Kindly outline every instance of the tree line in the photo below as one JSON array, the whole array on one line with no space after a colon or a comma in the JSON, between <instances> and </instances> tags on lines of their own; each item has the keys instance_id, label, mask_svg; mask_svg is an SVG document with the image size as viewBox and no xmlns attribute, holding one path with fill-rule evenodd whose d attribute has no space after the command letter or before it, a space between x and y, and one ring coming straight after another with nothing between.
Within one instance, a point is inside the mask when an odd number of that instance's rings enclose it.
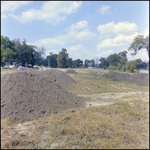
<instances>
[{"instance_id":1,"label":"tree line","mask_svg":"<svg viewBox=\"0 0 150 150\"><path fill-rule=\"evenodd\" d=\"M28 64L41 66L48 66L54 68L58 68L56 67L63 68L84 68L93 67L106 69L113 70L118 70L134 72L134 69L137 69L137 73L141 67L145 69L147 67L147 63L143 62L142 61L141 59L137 59L133 61L128 61L127 58L127 51L124 51L117 54L115 53L110 55L106 58L104 57L92 59L91 60L85 59L84 62L80 59L73 60L72 58L69 58L69 54L67 53L67 49L63 48L62 49L58 54L49 53L49 55L45 56L45 48L43 47L38 47L34 45L27 45L27 42L24 38L23 40L17 39L11 40L7 37L5 36L1 36L1 66L4 66L6 62L11 62L9 63L15 62L23 64L21 65L27 67ZM136 55L141 48L146 48L148 52L148 56L149 54L149 36L145 38L141 35L137 35L139 36L135 37L128 50L132 51L132 55Z\"/></svg>"}]
</instances>

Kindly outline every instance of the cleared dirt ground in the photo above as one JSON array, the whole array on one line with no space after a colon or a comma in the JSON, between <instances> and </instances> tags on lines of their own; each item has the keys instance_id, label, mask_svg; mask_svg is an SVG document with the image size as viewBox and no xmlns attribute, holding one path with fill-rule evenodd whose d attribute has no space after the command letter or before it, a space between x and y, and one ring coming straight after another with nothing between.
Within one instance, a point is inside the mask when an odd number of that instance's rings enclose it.
<instances>
[{"instance_id":1,"label":"cleared dirt ground","mask_svg":"<svg viewBox=\"0 0 150 150\"><path fill-rule=\"evenodd\" d=\"M65 74L70 76L73 80L69 78L70 80L70 85L67 85L74 88L67 89L63 80L60 86L69 93L71 93L77 97L79 96L83 98L85 103L84 107L81 108L75 107L64 109L57 113L52 113L47 116L39 116L37 120L22 122L18 120L12 120L8 118L1 119L1 144L2 148L8 148L12 149L21 148L32 148L30 149L39 148L48 148L46 149L55 148L94 148L98 149L117 148L135 148L133 149L149 148L149 86L139 86L133 82L129 82L122 80L115 81L110 78L105 78L101 76L109 72L108 70L98 69L73 69L79 74ZM62 71L66 73L67 69L60 69ZM59 78L59 83L64 79L63 78ZM6 76L6 72L1 72L1 75L5 73L4 77ZM58 83L53 82L54 86ZM2 76L1 80L5 79L3 77ZM75 82L71 82L71 81L75 80ZM65 97L67 99L67 93ZM55 76L56 80L58 77Z\"/></svg>"}]
</instances>

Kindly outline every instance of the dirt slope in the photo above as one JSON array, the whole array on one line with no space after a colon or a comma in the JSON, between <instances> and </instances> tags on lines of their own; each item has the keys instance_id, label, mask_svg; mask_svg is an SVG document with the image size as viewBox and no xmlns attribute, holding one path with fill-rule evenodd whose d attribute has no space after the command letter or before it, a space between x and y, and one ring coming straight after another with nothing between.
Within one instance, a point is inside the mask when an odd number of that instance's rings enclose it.
<instances>
[{"instance_id":1,"label":"dirt slope","mask_svg":"<svg viewBox=\"0 0 150 150\"><path fill-rule=\"evenodd\" d=\"M68 69L65 73L70 74L78 74L76 71L72 69Z\"/></svg>"},{"instance_id":2,"label":"dirt slope","mask_svg":"<svg viewBox=\"0 0 150 150\"><path fill-rule=\"evenodd\" d=\"M142 73L138 74L136 73L132 75L130 75L127 73L120 73L113 71L109 71L108 74L109 77L114 80L122 80L123 79L128 81L129 82L133 82L137 83L138 86L149 86L149 74Z\"/></svg>"},{"instance_id":3,"label":"dirt slope","mask_svg":"<svg viewBox=\"0 0 150 150\"><path fill-rule=\"evenodd\" d=\"M62 110L71 108L82 107L84 106L83 99L82 99L67 91L64 87L68 88L72 88L72 86L70 82L75 83L75 80L68 76L64 73L60 71L56 70L52 70L50 71L36 71L32 72L24 71L11 74L7 75L2 78L1 79L1 118L15 118L23 122L24 121L32 120L37 119L38 116L46 116L52 113L57 113L57 112Z\"/></svg>"}]
</instances>

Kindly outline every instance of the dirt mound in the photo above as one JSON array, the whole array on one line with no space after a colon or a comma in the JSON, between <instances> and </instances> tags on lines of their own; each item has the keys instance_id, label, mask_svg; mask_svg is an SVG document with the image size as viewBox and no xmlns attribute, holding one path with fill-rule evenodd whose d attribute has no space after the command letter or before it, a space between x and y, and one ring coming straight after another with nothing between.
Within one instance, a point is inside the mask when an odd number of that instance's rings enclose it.
<instances>
[{"instance_id":1,"label":"dirt mound","mask_svg":"<svg viewBox=\"0 0 150 150\"><path fill-rule=\"evenodd\" d=\"M128 80L132 77L128 74L126 73L119 73L114 71L110 71L108 74L110 75L108 76L114 77L115 80L115 77L117 81L117 79L120 80Z\"/></svg>"},{"instance_id":2,"label":"dirt mound","mask_svg":"<svg viewBox=\"0 0 150 150\"><path fill-rule=\"evenodd\" d=\"M71 79L71 77L68 78L63 72L59 71L53 71L55 70L51 71L39 71L29 72L27 71L19 72L7 75L2 78L1 79L1 118L14 118L23 122L23 121L27 121L37 119L39 115L40 116L46 116L52 113L56 113L59 111L66 109L72 108L83 107L84 105L83 99L78 97L75 95L67 91L64 87L71 87L71 83L69 86L69 81L69 80L73 82L75 81ZM65 81L61 81L61 79L67 79L68 83L64 84Z\"/></svg>"},{"instance_id":3,"label":"dirt mound","mask_svg":"<svg viewBox=\"0 0 150 150\"><path fill-rule=\"evenodd\" d=\"M78 74L75 70L69 69L64 73L71 74Z\"/></svg>"},{"instance_id":4,"label":"dirt mound","mask_svg":"<svg viewBox=\"0 0 150 150\"><path fill-rule=\"evenodd\" d=\"M70 90L74 88L75 87L71 84L75 84L76 82L76 80L75 80L68 75L67 75L62 71L54 69L53 69L49 71L32 71L34 74L39 75L42 77L46 77L49 78L49 79L54 81L65 88L66 89Z\"/></svg>"},{"instance_id":5,"label":"dirt mound","mask_svg":"<svg viewBox=\"0 0 150 150\"><path fill-rule=\"evenodd\" d=\"M142 73L140 74L133 74L129 80L127 81L131 82L135 82L138 84L136 85L143 86L149 86L149 74Z\"/></svg>"},{"instance_id":6,"label":"dirt mound","mask_svg":"<svg viewBox=\"0 0 150 150\"><path fill-rule=\"evenodd\" d=\"M107 75L105 73L104 76L105 77L109 78L115 81L120 80L127 80L129 82L134 82L138 84L136 85L143 86L149 86L149 74L143 74L145 73L137 74L138 73L131 75L130 75L127 73L120 73L113 71L109 71Z\"/></svg>"}]
</instances>

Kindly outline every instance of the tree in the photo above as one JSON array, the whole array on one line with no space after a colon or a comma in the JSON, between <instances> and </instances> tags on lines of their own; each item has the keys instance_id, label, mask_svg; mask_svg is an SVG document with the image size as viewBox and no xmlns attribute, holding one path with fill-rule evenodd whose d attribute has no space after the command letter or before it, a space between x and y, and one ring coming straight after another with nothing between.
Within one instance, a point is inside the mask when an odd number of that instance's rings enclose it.
<instances>
[{"instance_id":1,"label":"tree","mask_svg":"<svg viewBox=\"0 0 150 150\"><path fill-rule=\"evenodd\" d=\"M84 63L84 67L87 68L89 67L90 60L85 59Z\"/></svg>"},{"instance_id":2,"label":"tree","mask_svg":"<svg viewBox=\"0 0 150 150\"><path fill-rule=\"evenodd\" d=\"M126 63L126 69L130 71L128 72L134 73L135 64L134 61L130 61Z\"/></svg>"},{"instance_id":3,"label":"tree","mask_svg":"<svg viewBox=\"0 0 150 150\"><path fill-rule=\"evenodd\" d=\"M107 57L107 62L110 64L108 65L117 66L120 61L121 57L122 56L120 56L115 53L116 54L112 54Z\"/></svg>"},{"instance_id":4,"label":"tree","mask_svg":"<svg viewBox=\"0 0 150 150\"><path fill-rule=\"evenodd\" d=\"M95 60L93 58L91 61L91 67L95 67Z\"/></svg>"},{"instance_id":5,"label":"tree","mask_svg":"<svg viewBox=\"0 0 150 150\"><path fill-rule=\"evenodd\" d=\"M59 52L57 59L57 63L60 68L68 68L68 60L67 62L68 55L67 50L64 48L61 49L63 50Z\"/></svg>"},{"instance_id":6,"label":"tree","mask_svg":"<svg viewBox=\"0 0 150 150\"><path fill-rule=\"evenodd\" d=\"M73 62L72 58L68 58L69 69L70 68L72 68L72 64Z\"/></svg>"},{"instance_id":7,"label":"tree","mask_svg":"<svg viewBox=\"0 0 150 150\"><path fill-rule=\"evenodd\" d=\"M98 60L101 62L100 65L101 68L106 69L108 67L108 63L106 58L102 57Z\"/></svg>"},{"instance_id":8,"label":"tree","mask_svg":"<svg viewBox=\"0 0 150 150\"><path fill-rule=\"evenodd\" d=\"M74 68L78 68L83 65L83 61L79 59L75 60L72 62L72 64Z\"/></svg>"},{"instance_id":9,"label":"tree","mask_svg":"<svg viewBox=\"0 0 150 150\"><path fill-rule=\"evenodd\" d=\"M50 53L49 57L48 55L47 58L48 66L51 66L53 68L57 68L58 64L57 63L57 59L58 55L56 54Z\"/></svg>"},{"instance_id":10,"label":"tree","mask_svg":"<svg viewBox=\"0 0 150 150\"><path fill-rule=\"evenodd\" d=\"M15 42L10 40L8 37L1 36L1 65L4 65L4 62L8 61L11 62L16 61L18 56L19 56L19 52L15 47Z\"/></svg>"},{"instance_id":11,"label":"tree","mask_svg":"<svg viewBox=\"0 0 150 150\"><path fill-rule=\"evenodd\" d=\"M146 69L147 67L148 66L146 62L142 62L142 64L140 66L141 69Z\"/></svg>"},{"instance_id":12,"label":"tree","mask_svg":"<svg viewBox=\"0 0 150 150\"><path fill-rule=\"evenodd\" d=\"M22 63L22 65L27 67L28 64L30 64L34 65L36 61L38 55L39 58L41 54L37 52L36 53L37 46L31 45L27 45L26 43L26 39L21 40L19 39L14 39L15 44L15 48L19 51L19 56L17 60L18 62Z\"/></svg>"},{"instance_id":13,"label":"tree","mask_svg":"<svg viewBox=\"0 0 150 150\"><path fill-rule=\"evenodd\" d=\"M145 35L139 35L135 37L132 42L128 49L128 50L132 52L131 55L133 55L133 56L137 54L139 51L139 50L143 49L147 49L148 55L149 57L149 37L148 35L145 39L144 36Z\"/></svg>"},{"instance_id":14,"label":"tree","mask_svg":"<svg viewBox=\"0 0 150 150\"><path fill-rule=\"evenodd\" d=\"M134 64L137 70L137 73L139 73L140 69L140 65L142 64L142 60L140 59L136 59L134 62Z\"/></svg>"},{"instance_id":15,"label":"tree","mask_svg":"<svg viewBox=\"0 0 150 150\"><path fill-rule=\"evenodd\" d=\"M124 50L124 51L117 54L122 58L127 58L127 51Z\"/></svg>"}]
</instances>

